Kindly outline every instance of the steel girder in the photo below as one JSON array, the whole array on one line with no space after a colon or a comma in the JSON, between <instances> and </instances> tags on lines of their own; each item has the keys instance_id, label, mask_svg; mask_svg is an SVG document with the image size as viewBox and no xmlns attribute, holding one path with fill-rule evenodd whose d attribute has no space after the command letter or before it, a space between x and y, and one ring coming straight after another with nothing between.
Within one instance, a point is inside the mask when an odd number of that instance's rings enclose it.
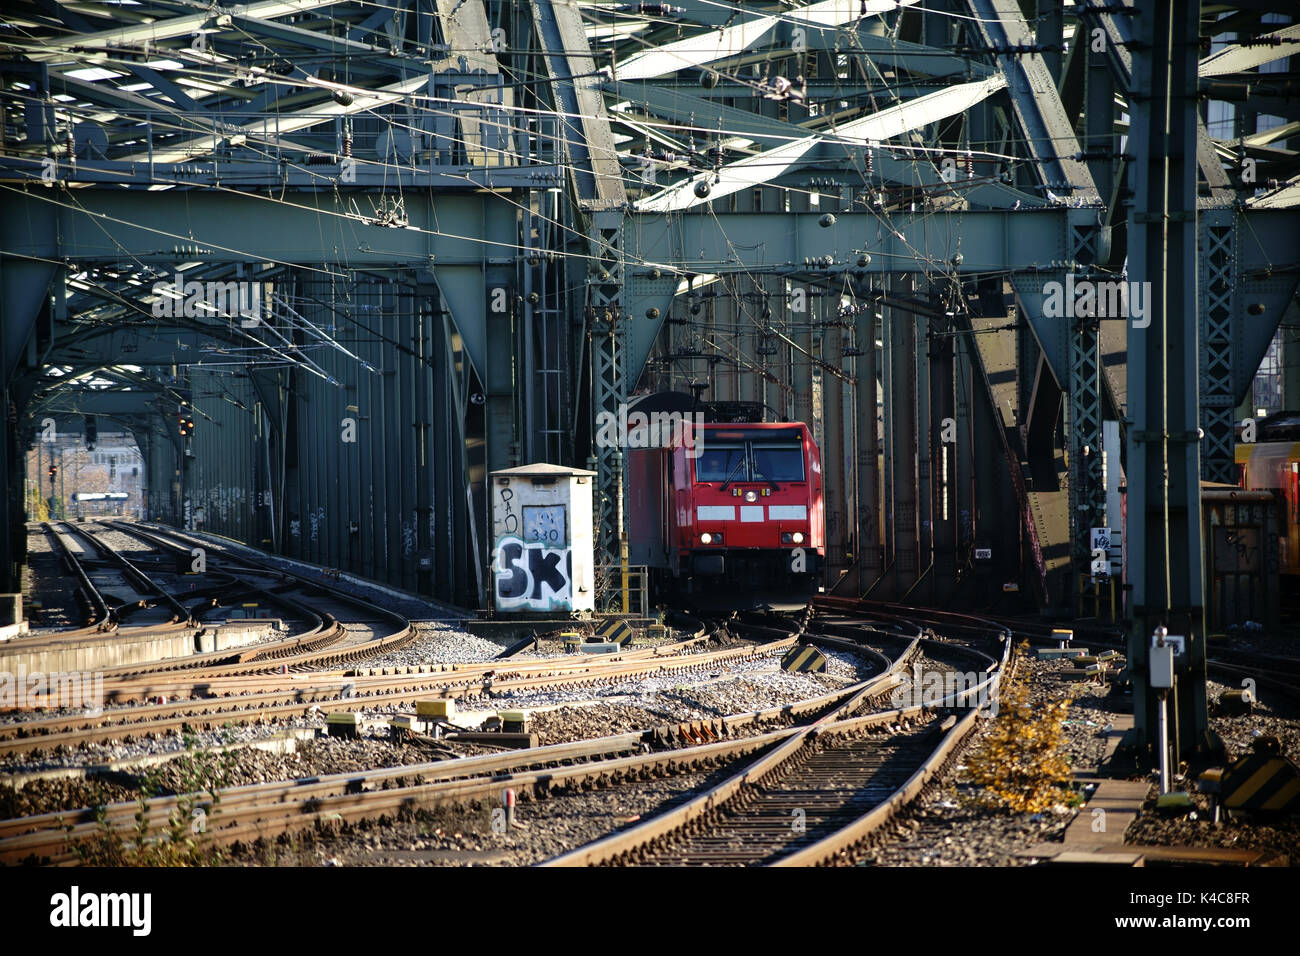
<instances>
[{"instance_id":1,"label":"steel girder","mask_svg":"<svg viewBox=\"0 0 1300 956\"><path fill-rule=\"evenodd\" d=\"M1150 745L1155 739L1159 709L1165 706L1165 694L1157 695L1150 686L1149 652L1154 628L1163 626L1187 639L1176 680L1173 754L1177 760L1206 746L1205 633L1199 475L1199 343L1202 335L1195 300L1197 232L1194 214L1196 195L1196 111L1180 94L1195 82L1198 29L1194 4L1174 1L1138 18L1133 30L1139 43L1133 54L1132 150L1134 154L1135 205L1130 221L1130 274L1152 290L1150 325L1129 330L1129 361L1140 376L1130 394L1131 425L1128 432L1128 564L1133 570L1133 620L1128 657L1133 678L1136 727L1141 742Z\"/></svg>"},{"instance_id":2,"label":"steel girder","mask_svg":"<svg viewBox=\"0 0 1300 956\"><path fill-rule=\"evenodd\" d=\"M622 177L595 65L577 9L547 0L533 0L532 13L559 120L559 138L581 224L587 234L589 259L585 289L584 317L591 370L592 453L597 474L596 530L599 607L614 587L614 571L625 536L623 505L624 462L621 448L597 444L597 415L615 414L626 400L625 343L623 223L626 201Z\"/></svg>"},{"instance_id":3,"label":"steel girder","mask_svg":"<svg viewBox=\"0 0 1300 956\"><path fill-rule=\"evenodd\" d=\"M645 361L679 287L679 277L690 274L741 274L758 271L786 277L924 272L937 263L959 275L970 274L1045 272L1071 257L1070 228L1094 229L1098 221L1097 210L1061 206L1038 210L965 211L957 218L921 213L891 215L887 223L871 212L835 212L835 222L826 228L819 213L744 213L716 212L639 218L628 249L628 258L643 264L632 267L626 309L634 317L630 345L633 368ZM747 255L740 256L734 237L744 236Z\"/></svg>"},{"instance_id":4,"label":"steel girder","mask_svg":"<svg viewBox=\"0 0 1300 956\"><path fill-rule=\"evenodd\" d=\"M876 341L880 320L873 306L858 310L855 322L855 341L860 352L855 369L857 383L856 400L856 460L857 569L856 591L861 594L874 585L882 571L880 524L879 440L878 405L879 386Z\"/></svg>"},{"instance_id":5,"label":"steel girder","mask_svg":"<svg viewBox=\"0 0 1300 956\"><path fill-rule=\"evenodd\" d=\"M1033 46L1035 37L1016 0L969 0L969 7L986 42L995 50L1009 51L1018 47L1020 51L1006 57L1004 69L1010 74L1008 88L1026 150L1035 162L1035 171L1054 190L1086 200L1097 200L1096 188L1087 167L1077 158L1080 151L1069 119L1061 103L1053 74L1040 53L1023 51Z\"/></svg>"},{"instance_id":6,"label":"steel girder","mask_svg":"<svg viewBox=\"0 0 1300 956\"><path fill-rule=\"evenodd\" d=\"M1035 317L1033 287L1097 258L1080 237L1109 222L1086 209L1068 209L1044 191L1068 194L1071 164L1100 162L1069 148L1051 75L1053 57L1013 48L1066 35L1051 15L1032 36L1011 3L961 0L944 10L868 12L776 6L738 11L686 0L680 13L625 22L615 9L535 6L518 15L479 3L399 3L379 12L343 3L258 3L238 12L238 27L281 54L236 79L187 49L196 30L216 55L234 61L241 41L221 17L162 3L150 29L103 30L92 8L30 6L30 15L77 29L88 46L111 54L149 38L178 57L199 84L135 63L105 61L122 82L64 76L68 68L38 51L27 74L37 91L66 91L75 101L31 107L31 147L1 161L0 178L39 184L4 222L60 228L85 265L124 258L165 265L188 257L220 264L267 251L284 263L323 262L340 279L355 269L410 270L464 329L450 329L482 381L489 460L509 460L537 402L526 381L532 356L516 362L495 343L534 332L530 285L545 268L526 264L520 248L576 257L564 284L585 290L551 336L568 325L590 336L594 378L591 412L610 408L635 386L666 320L684 305L680 290L716 284L736 296L775 282L840 283L871 272L941 273L940 283L1027 271L1016 280L1048 360L1070 393L1072 464L1101 414L1094 396L1100 359L1093 331ZM677 160L654 162L671 179L743 160L784 137L816 135L911 101L939 86L983 79L1004 72L1012 88L960 117L931 117L886 144L818 143L755 197L726 197L679 217L627 216L618 197L593 212L590 197L637 181L624 173L647 149L677 151ZM1212 305L1221 329L1224 308L1239 310L1230 324L1232 392L1241 394L1295 284L1286 264L1291 211L1270 222L1251 209L1200 263L1233 284L1232 302ZM596 75L607 54L615 67L718 26L737 42L691 67L633 80ZM737 390L788 390L781 363L748 350L767 330L699 335L707 350L734 341ZM168 199L138 189L106 219L51 207L34 195L110 203L105 191L44 189L44 173L55 179L171 186ZM515 221L541 208L538 194L560 183L566 157L575 201L540 249ZM558 121L509 119L510 92L537 92L506 78L498 63L547 75L541 99ZM975 179L942 185L940 148L958 152L974 138L988 151L972 158ZM775 93L774 81L803 69L818 111ZM998 154L1013 154L1022 191L978 177L1000 173ZM779 346L793 359L816 352L802 330ZM1222 393L1223 354L1204 352L1205 373ZM41 288L22 319L46 311L45 284L21 277L22 289ZM530 60L518 23L527 22L548 55ZM370 201L384 187L406 189L402 210ZM1223 169L1203 134L1197 141L1207 177ZM1131 18L1110 11L1095 14L1120 39ZM165 213L181 194L191 212L182 229ZM489 54L497 24L510 28L511 50ZM486 312L489 290L509 291L507 313ZM1204 423L1221 458L1225 434L1221 415ZM270 186L293 206L235 193ZM223 205L257 229L237 230L218 220ZM979 217L1019 203L1019 211L998 227ZM61 143L68 117L85 127L66 151ZM38 361L35 336L22 329L23 361ZM510 128L495 161L482 141ZM514 196L465 196L483 186L516 189ZM327 7L309 30L295 13ZM346 72L334 73L333 51L346 47ZM606 116L598 85L612 102L631 104ZM617 501L617 466L601 476ZM103 142L84 121L94 115L107 134ZM147 144L153 161L125 164ZM729 101L715 131L710 107ZM57 289L46 323L67 301ZM820 210L801 201L808 192L821 194ZM621 522L604 520L607 546ZM25 94L10 87L11 113ZM281 125L253 126L274 114Z\"/></svg>"}]
</instances>

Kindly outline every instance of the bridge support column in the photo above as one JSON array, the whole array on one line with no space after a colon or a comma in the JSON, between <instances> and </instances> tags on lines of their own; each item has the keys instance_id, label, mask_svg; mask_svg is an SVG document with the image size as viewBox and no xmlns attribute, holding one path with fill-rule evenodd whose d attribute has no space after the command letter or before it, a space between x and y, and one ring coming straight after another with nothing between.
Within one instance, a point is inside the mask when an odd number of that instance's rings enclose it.
<instances>
[{"instance_id":1,"label":"bridge support column","mask_svg":"<svg viewBox=\"0 0 1300 956\"><path fill-rule=\"evenodd\" d=\"M1176 759L1200 749L1207 726L1202 557L1200 529L1198 368L1201 339L1196 303L1197 233L1195 206L1197 184L1196 101L1185 96L1197 83L1198 8L1185 0L1174 0L1134 17L1138 43L1133 51L1133 118L1129 150L1137 159L1133 162L1135 200L1130 221L1130 278L1151 290L1148 326L1130 325L1128 345L1131 426L1128 431L1129 495L1127 544L1132 575L1134 615L1129 647L1138 743L1153 747L1162 699L1150 688L1149 651L1153 629L1161 625L1186 638L1186 651L1176 659L1175 687L1169 697L1173 709L1172 746Z\"/></svg>"},{"instance_id":2,"label":"bridge support column","mask_svg":"<svg viewBox=\"0 0 1300 956\"><path fill-rule=\"evenodd\" d=\"M879 579L881 572L880 523L879 444L877 412L878 395L876 338L878 323L874 304L859 310L856 321L855 340L860 351L856 367L856 417L857 448L856 469L857 501L857 537L856 548L858 572L857 591L864 594Z\"/></svg>"}]
</instances>

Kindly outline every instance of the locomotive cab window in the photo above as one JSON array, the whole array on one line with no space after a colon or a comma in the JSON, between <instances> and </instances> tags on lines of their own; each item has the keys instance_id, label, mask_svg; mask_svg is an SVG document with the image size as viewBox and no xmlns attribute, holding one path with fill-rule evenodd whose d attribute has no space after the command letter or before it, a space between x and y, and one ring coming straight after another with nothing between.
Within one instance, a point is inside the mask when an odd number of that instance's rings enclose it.
<instances>
[{"instance_id":1,"label":"locomotive cab window","mask_svg":"<svg viewBox=\"0 0 1300 956\"><path fill-rule=\"evenodd\" d=\"M695 463L696 481L725 483L738 482L801 482L805 480L805 466L804 447L801 440L788 434L747 436L742 433L731 433L726 438L705 440L702 453Z\"/></svg>"},{"instance_id":2,"label":"locomotive cab window","mask_svg":"<svg viewBox=\"0 0 1300 956\"><path fill-rule=\"evenodd\" d=\"M788 442L761 444L755 442L752 446L753 479L780 482L802 482L804 478L804 459L802 443L796 442Z\"/></svg>"},{"instance_id":3,"label":"locomotive cab window","mask_svg":"<svg viewBox=\"0 0 1300 956\"><path fill-rule=\"evenodd\" d=\"M743 444L706 441L701 455L695 462L696 480L700 482L722 482L728 480L746 480L744 464L745 460L745 448Z\"/></svg>"}]
</instances>

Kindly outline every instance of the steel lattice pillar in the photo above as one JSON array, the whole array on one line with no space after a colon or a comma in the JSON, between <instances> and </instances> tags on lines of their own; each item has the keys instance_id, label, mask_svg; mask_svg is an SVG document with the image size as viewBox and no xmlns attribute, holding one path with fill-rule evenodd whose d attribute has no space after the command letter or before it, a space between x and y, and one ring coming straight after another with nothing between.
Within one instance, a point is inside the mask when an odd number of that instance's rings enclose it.
<instances>
[{"instance_id":1,"label":"steel lattice pillar","mask_svg":"<svg viewBox=\"0 0 1300 956\"><path fill-rule=\"evenodd\" d=\"M587 287L587 315L592 387L593 437L600 433L598 418L602 412L617 415L620 405L627 400L621 369L621 340L624 325L621 311L624 265L622 243L622 214L618 213L602 218L602 213L595 216L592 264ZM615 575L625 532L623 508L624 458L618 444L602 446L593 442L592 453L597 474L597 499L595 508L598 608L602 608L615 584Z\"/></svg>"},{"instance_id":2,"label":"steel lattice pillar","mask_svg":"<svg viewBox=\"0 0 1300 956\"><path fill-rule=\"evenodd\" d=\"M1202 253L1199 258L1199 279L1198 311L1201 317L1202 348L1200 352L1201 424L1204 434L1202 449L1201 478L1210 481L1232 483L1234 476L1234 397L1232 383L1232 331L1233 297L1236 284L1234 248L1235 224L1230 210L1223 210L1223 221L1204 224L1201 230Z\"/></svg>"},{"instance_id":3,"label":"steel lattice pillar","mask_svg":"<svg viewBox=\"0 0 1300 956\"><path fill-rule=\"evenodd\" d=\"M1101 450L1102 442L1099 328L1096 318L1075 318L1070 343L1070 368L1069 407L1071 438L1071 474L1073 507L1071 517L1075 569L1081 574L1087 572L1092 557L1090 548L1091 528L1105 526L1106 518L1105 482Z\"/></svg>"},{"instance_id":4,"label":"steel lattice pillar","mask_svg":"<svg viewBox=\"0 0 1300 956\"><path fill-rule=\"evenodd\" d=\"M1091 527L1106 526L1106 494L1102 450L1102 401L1100 326L1097 316L1074 317L1069 343L1069 412L1072 496L1071 524L1075 568L1079 574L1088 571L1092 557L1090 547ZM1096 262L1098 257L1098 230L1074 225L1070 229L1077 262L1086 266Z\"/></svg>"}]
</instances>

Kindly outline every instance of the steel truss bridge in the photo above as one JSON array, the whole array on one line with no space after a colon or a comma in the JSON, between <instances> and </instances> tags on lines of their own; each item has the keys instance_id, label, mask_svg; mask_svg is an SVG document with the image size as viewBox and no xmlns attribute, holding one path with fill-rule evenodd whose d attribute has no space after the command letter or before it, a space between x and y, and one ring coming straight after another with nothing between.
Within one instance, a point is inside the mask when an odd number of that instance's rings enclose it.
<instances>
[{"instance_id":1,"label":"steel truss bridge","mask_svg":"<svg viewBox=\"0 0 1300 956\"><path fill-rule=\"evenodd\" d=\"M79 431L85 416L132 433L144 454L150 515L471 606L486 604L492 565L485 533L488 471L541 460L596 469L598 542L612 595L623 525L621 452L593 442L595 416L646 390L699 388L711 399L756 401L813 425L825 452L829 585L843 592L943 603L978 579L1015 582L1040 606L1069 606L1090 556L1090 528L1118 526L1104 472L1125 476L1135 674L1145 672L1144 636L1159 622L1191 635L1191 673L1204 675L1199 481L1232 479L1234 417L1280 324L1296 322L1300 255L1300 109L1294 68L1300 25L1288 0L1223 3L1014 0L615 3L560 0L277 0L225 6L177 0L112 3L13 0L1 24L4 126L0 166L0 375L7 418L0 467L12 533L0 541L0 590L17 591L25 549L24 457L46 426ZM1061 288L1112 290L1108 312L1061 307ZM1203 678L1182 712L1186 740L1205 727ZM1105 422L1118 422L1119 445L1104 443Z\"/></svg>"}]
</instances>

